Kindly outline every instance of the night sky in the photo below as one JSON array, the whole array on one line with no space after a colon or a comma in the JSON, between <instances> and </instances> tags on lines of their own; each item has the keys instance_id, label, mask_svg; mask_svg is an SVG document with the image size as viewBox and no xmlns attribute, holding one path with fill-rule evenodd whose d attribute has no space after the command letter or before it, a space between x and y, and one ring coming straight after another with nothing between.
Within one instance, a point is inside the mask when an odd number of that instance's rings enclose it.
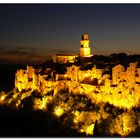
<instances>
[{"instance_id":1,"label":"night sky","mask_svg":"<svg viewBox=\"0 0 140 140\"><path fill-rule=\"evenodd\" d=\"M98 54L107 55L113 53L118 53L123 52L129 54L140 54L140 4L75 4L0 4L0 63L40 63L48 59L51 54L63 52L66 53L79 53L81 34L88 33L91 41L91 44L90 44L93 54Z\"/></svg>"}]
</instances>

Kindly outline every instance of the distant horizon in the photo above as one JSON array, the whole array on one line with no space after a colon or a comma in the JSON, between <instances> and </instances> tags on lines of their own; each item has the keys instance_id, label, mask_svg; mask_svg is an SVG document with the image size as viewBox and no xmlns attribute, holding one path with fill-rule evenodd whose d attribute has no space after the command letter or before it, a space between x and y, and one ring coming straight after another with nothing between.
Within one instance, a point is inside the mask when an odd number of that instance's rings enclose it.
<instances>
[{"instance_id":1,"label":"distant horizon","mask_svg":"<svg viewBox=\"0 0 140 140\"><path fill-rule=\"evenodd\" d=\"M27 62L29 61L23 62L22 63L18 61L17 62L13 61L9 62L11 61L5 61L7 60L1 61L0 60L0 65L22 65L20 66L24 65L22 66L29 65L39 65L51 60L52 60L52 56L48 56L45 60L45 57L44 60L39 62L38 61L30 62L31 61ZM124 52L119 52L121 53L112 53L107 55L101 54L94 54L93 56L97 55L98 56L103 56L107 57L113 55L114 54L118 55L119 54L126 54L127 56L140 55L140 54L128 54ZM62 54L64 53L59 53Z\"/></svg>"}]
</instances>

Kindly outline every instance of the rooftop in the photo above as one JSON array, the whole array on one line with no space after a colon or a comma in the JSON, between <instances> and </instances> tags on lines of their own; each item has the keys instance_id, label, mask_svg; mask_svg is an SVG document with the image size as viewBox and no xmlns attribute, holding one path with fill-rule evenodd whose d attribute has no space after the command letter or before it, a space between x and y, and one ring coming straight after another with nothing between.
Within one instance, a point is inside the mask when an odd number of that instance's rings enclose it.
<instances>
[{"instance_id":1,"label":"rooftop","mask_svg":"<svg viewBox=\"0 0 140 140\"><path fill-rule=\"evenodd\" d=\"M73 54L65 53L66 54L62 53L60 54L55 54L58 56L77 56L77 54Z\"/></svg>"}]
</instances>

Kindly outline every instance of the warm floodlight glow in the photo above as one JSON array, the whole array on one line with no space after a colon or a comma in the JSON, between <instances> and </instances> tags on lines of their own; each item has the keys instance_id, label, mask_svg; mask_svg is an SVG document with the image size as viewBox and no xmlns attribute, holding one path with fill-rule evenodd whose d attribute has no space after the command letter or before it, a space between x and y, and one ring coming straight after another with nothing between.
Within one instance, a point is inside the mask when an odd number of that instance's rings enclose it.
<instances>
[{"instance_id":1,"label":"warm floodlight glow","mask_svg":"<svg viewBox=\"0 0 140 140\"><path fill-rule=\"evenodd\" d=\"M54 111L54 114L59 117L64 113L64 110L62 108L58 107L56 107Z\"/></svg>"},{"instance_id":2,"label":"warm floodlight glow","mask_svg":"<svg viewBox=\"0 0 140 140\"><path fill-rule=\"evenodd\" d=\"M5 102L6 95L1 95L0 100L0 104L4 104Z\"/></svg>"},{"instance_id":3,"label":"warm floodlight glow","mask_svg":"<svg viewBox=\"0 0 140 140\"><path fill-rule=\"evenodd\" d=\"M2 100L0 101L3 101L5 100L5 95L4 95L3 96L2 95L0 99Z\"/></svg>"},{"instance_id":4,"label":"warm floodlight glow","mask_svg":"<svg viewBox=\"0 0 140 140\"><path fill-rule=\"evenodd\" d=\"M84 76L87 77L90 75L86 73L85 72Z\"/></svg>"},{"instance_id":5,"label":"warm floodlight glow","mask_svg":"<svg viewBox=\"0 0 140 140\"><path fill-rule=\"evenodd\" d=\"M80 129L79 132L83 133L85 131L82 129Z\"/></svg>"},{"instance_id":6,"label":"warm floodlight glow","mask_svg":"<svg viewBox=\"0 0 140 140\"><path fill-rule=\"evenodd\" d=\"M102 81L100 78L98 81L98 83L99 85Z\"/></svg>"},{"instance_id":7,"label":"warm floodlight glow","mask_svg":"<svg viewBox=\"0 0 140 140\"><path fill-rule=\"evenodd\" d=\"M20 106L18 105L20 104L16 103L16 107Z\"/></svg>"},{"instance_id":8,"label":"warm floodlight glow","mask_svg":"<svg viewBox=\"0 0 140 140\"><path fill-rule=\"evenodd\" d=\"M91 54L90 49L90 45L89 47L90 40L88 38L88 34L83 34L82 36L82 40L80 42L81 46L80 51L80 56L82 57L86 57L90 55Z\"/></svg>"},{"instance_id":9,"label":"warm floodlight glow","mask_svg":"<svg viewBox=\"0 0 140 140\"><path fill-rule=\"evenodd\" d=\"M93 135L94 125L95 124L92 124L88 126L86 130L86 135Z\"/></svg>"}]
</instances>

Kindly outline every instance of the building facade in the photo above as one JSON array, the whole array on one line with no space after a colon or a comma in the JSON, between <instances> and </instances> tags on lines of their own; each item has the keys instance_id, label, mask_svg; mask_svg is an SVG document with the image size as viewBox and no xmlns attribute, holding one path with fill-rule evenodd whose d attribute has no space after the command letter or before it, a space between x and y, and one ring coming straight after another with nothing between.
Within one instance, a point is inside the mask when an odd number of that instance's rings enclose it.
<instances>
[{"instance_id":1,"label":"building facade","mask_svg":"<svg viewBox=\"0 0 140 140\"><path fill-rule=\"evenodd\" d=\"M84 35L83 33L82 38L80 42L81 45L79 54L67 54L63 53L59 54L56 54L52 56L52 59L54 63L62 63L60 64L73 63L77 61L77 60L76 58L80 56L81 60L83 58L91 57L92 56L91 54L91 50L89 45L90 41L87 33L85 34Z\"/></svg>"},{"instance_id":2,"label":"building facade","mask_svg":"<svg viewBox=\"0 0 140 140\"><path fill-rule=\"evenodd\" d=\"M83 33L82 38L80 42L81 46L80 51L80 57L91 57L92 55L91 54L90 45L89 47L90 41L87 33L85 34L84 35Z\"/></svg>"},{"instance_id":3,"label":"building facade","mask_svg":"<svg viewBox=\"0 0 140 140\"><path fill-rule=\"evenodd\" d=\"M76 62L76 57L78 57L78 55L74 54L56 54L52 56L53 62L56 63L63 63L61 64L66 63L72 63Z\"/></svg>"}]
</instances>

